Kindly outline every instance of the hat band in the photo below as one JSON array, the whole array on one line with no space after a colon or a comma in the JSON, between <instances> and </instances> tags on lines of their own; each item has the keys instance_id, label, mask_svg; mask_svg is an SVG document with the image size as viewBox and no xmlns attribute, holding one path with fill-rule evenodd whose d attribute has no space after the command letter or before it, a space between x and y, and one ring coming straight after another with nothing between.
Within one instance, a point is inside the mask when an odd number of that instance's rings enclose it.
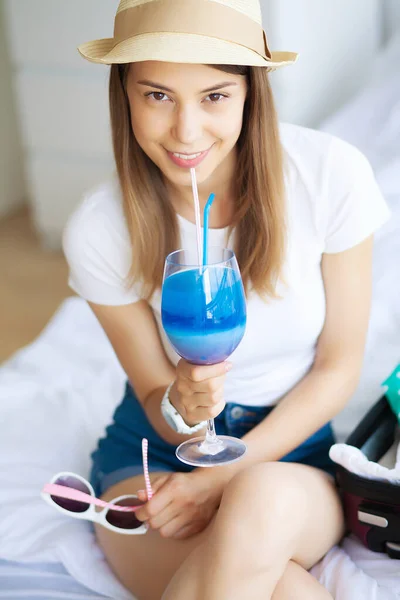
<instances>
[{"instance_id":1,"label":"hat band","mask_svg":"<svg viewBox=\"0 0 400 600\"><path fill-rule=\"evenodd\" d=\"M271 59L271 53L269 49L265 33L259 24L242 13L218 2L210 0L156 0L120 11L115 17L114 40L117 44L136 35L150 33L173 33L196 34L220 39L244 46L254 51L266 59Z\"/></svg>"}]
</instances>

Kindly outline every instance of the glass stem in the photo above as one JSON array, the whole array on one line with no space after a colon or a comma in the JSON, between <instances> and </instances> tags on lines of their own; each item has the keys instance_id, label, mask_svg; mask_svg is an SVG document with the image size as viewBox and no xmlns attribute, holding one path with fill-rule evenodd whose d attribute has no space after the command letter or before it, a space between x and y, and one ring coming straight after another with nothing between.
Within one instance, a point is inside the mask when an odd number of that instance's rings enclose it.
<instances>
[{"instance_id":1,"label":"glass stem","mask_svg":"<svg viewBox=\"0 0 400 600\"><path fill-rule=\"evenodd\" d=\"M224 443L216 434L215 428L214 419L212 419L207 421L207 430L206 435L202 443L199 448L200 452L213 456L221 452L225 448Z\"/></svg>"},{"instance_id":2,"label":"glass stem","mask_svg":"<svg viewBox=\"0 0 400 600\"><path fill-rule=\"evenodd\" d=\"M217 437L216 435L214 419L211 419L207 421L206 443L208 442L212 443L217 441Z\"/></svg>"}]
</instances>

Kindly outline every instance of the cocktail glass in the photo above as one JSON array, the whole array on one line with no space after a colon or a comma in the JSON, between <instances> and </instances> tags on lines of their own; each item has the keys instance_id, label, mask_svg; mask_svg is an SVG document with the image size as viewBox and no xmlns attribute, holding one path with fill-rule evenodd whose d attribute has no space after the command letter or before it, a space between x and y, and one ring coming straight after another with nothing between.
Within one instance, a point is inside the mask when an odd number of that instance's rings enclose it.
<instances>
[{"instance_id":1,"label":"cocktail glass","mask_svg":"<svg viewBox=\"0 0 400 600\"><path fill-rule=\"evenodd\" d=\"M229 358L241 341L245 332L246 320L246 300L240 272L234 251L219 247L209 247L207 263L204 267L194 263L191 253L184 250L178 250L168 255L165 263L162 293L162 324L169 341L179 356L195 365L210 365L222 362ZM184 442L176 449L176 455L182 462L194 466L210 467L232 463L240 459L246 453L246 445L239 439L229 436L216 436L214 418L207 421L207 432L205 438L197 437Z\"/></svg>"}]
</instances>

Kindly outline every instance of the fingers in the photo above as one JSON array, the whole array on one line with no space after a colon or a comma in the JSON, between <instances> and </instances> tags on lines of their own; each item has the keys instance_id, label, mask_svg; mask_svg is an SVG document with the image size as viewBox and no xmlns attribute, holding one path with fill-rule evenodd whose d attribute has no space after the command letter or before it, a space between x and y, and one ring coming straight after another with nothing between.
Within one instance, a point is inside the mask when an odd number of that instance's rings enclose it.
<instances>
[{"instance_id":1,"label":"fingers","mask_svg":"<svg viewBox=\"0 0 400 600\"><path fill-rule=\"evenodd\" d=\"M153 494L154 494L160 490L170 478L172 474L173 473L168 471L165 475L160 476L153 480L151 483Z\"/></svg>"},{"instance_id":2,"label":"fingers","mask_svg":"<svg viewBox=\"0 0 400 600\"><path fill-rule=\"evenodd\" d=\"M193 477L191 473L172 473L159 477L154 483L154 488L158 490L151 499L135 513L139 520L148 522L150 527L159 532L161 537L179 539L186 539L202 531L209 523L218 507L217 503L213 501L214 496L210 494L209 484L204 485L204 480ZM138 491L138 497L145 497L145 491Z\"/></svg>"},{"instance_id":3,"label":"fingers","mask_svg":"<svg viewBox=\"0 0 400 600\"><path fill-rule=\"evenodd\" d=\"M153 502L153 499L145 504L145 506L136 512L135 515L140 521L146 521L152 529L161 531L167 524L175 519L179 516L180 512L179 506L171 500L157 498L157 502ZM166 505L164 501L168 502Z\"/></svg>"},{"instance_id":4,"label":"fingers","mask_svg":"<svg viewBox=\"0 0 400 600\"><path fill-rule=\"evenodd\" d=\"M167 525L178 517L180 513L177 504L171 502L167 507L155 516L149 519L148 523L153 530L159 530L161 534L162 531Z\"/></svg>"},{"instance_id":5,"label":"fingers","mask_svg":"<svg viewBox=\"0 0 400 600\"><path fill-rule=\"evenodd\" d=\"M169 471L168 474L164 476L159 477L156 479L152 480L151 484L153 495L162 487L172 474ZM144 489L136 491L139 500L145 503L149 500L148 499L147 491Z\"/></svg>"},{"instance_id":6,"label":"fingers","mask_svg":"<svg viewBox=\"0 0 400 600\"><path fill-rule=\"evenodd\" d=\"M200 532L205 527L198 523L187 523L187 517L178 515L173 519L160 528L159 532L162 537L167 538L182 539L182 540L192 536L193 535Z\"/></svg>"},{"instance_id":7,"label":"fingers","mask_svg":"<svg viewBox=\"0 0 400 600\"><path fill-rule=\"evenodd\" d=\"M224 385L227 372L232 368L231 363L225 362L213 365L194 365L181 358L177 366L176 373L176 380L169 393L169 398L171 403L182 416L184 420L188 425L195 424L217 417L223 410L225 406L223 397L224 393Z\"/></svg>"},{"instance_id":8,"label":"fingers","mask_svg":"<svg viewBox=\"0 0 400 600\"><path fill-rule=\"evenodd\" d=\"M151 484L153 493L153 497L149 502L146 490L138 490L137 495L140 501L144 503L143 507L136 511L135 516L141 521L148 521L152 515L149 511L150 502L152 503L151 506L154 506L155 494L157 494L167 482L173 474L169 472L165 475L161 476L156 479L152 480ZM163 495L161 498L161 503L158 499L155 506L159 505L159 510L170 503L170 499Z\"/></svg>"},{"instance_id":9,"label":"fingers","mask_svg":"<svg viewBox=\"0 0 400 600\"><path fill-rule=\"evenodd\" d=\"M177 391L183 395L189 395L198 394L199 396L196 400L200 406L210 406L221 400L223 396L223 389L225 378L225 376L221 376L199 382L194 382L186 378L181 378L177 383Z\"/></svg>"},{"instance_id":10,"label":"fingers","mask_svg":"<svg viewBox=\"0 0 400 600\"><path fill-rule=\"evenodd\" d=\"M185 475L176 473L170 473L167 478L157 490L151 500L150 500L134 514L141 521L147 521L153 529L160 529L168 522L176 518L185 502L187 493L184 491L187 485ZM156 488L157 481L153 487Z\"/></svg>"},{"instance_id":11,"label":"fingers","mask_svg":"<svg viewBox=\"0 0 400 600\"><path fill-rule=\"evenodd\" d=\"M226 362L213 365L194 365L182 360L178 363L177 372L176 388L181 397L186 398L191 398L196 401L189 403L197 407L210 407L220 404L223 399L224 384L227 371L231 369L232 364ZM188 408L187 402L184 408Z\"/></svg>"},{"instance_id":12,"label":"fingers","mask_svg":"<svg viewBox=\"0 0 400 600\"><path fill-rule=\"evenodd\" d=\"M181 359L177 366L177 372L193 383L199 383L207 381L207 380L225 376L228 371L232 368L232 364L226 361L225 362L212 365L194 365L182 359Z\"/></svg>"},{"instance_id":13,"label":"fingers","mask_svg":"<svg viewBox=\"0 0 400 600\"><path fill-rule=\"evenodd\" d=\"M159 529L169 521L175 518L179 513L179 509L176 503L174 503L170 492L163 493L162 489L157 491L157 492L150 501L146 502L147 503L134 514L141 521L145 521L154 529Z\"/></svg>"},{"instance_id":14,"label":"fingers","mask_svg":"<svg viewBox=\"0 0 400 600\"><path fill-rule=\"evenodd\" d=\"M203 407L197 407L193 410L189 409L186 410L186 419L188 423L199 423L210 419L214 419L224 410L225 406L225 401L223 400L218 403Z\"/></svg>"},{"instance_id":15,"label":"fingers","mask_svg":"<svg viewBox=\"0 0 400 600\"><path fill-rule=\"evenodd\" d=\"M161 536L167 538L174 537L177 539L183 539L201 530L200 523L193 521L192 517L195 511L194 507L187 507L186 505L183 511L179 503L173 501L160 512L148 519L147 521L151 529L158 531ZM150 510L153 512L154 508Z\"/></svg>"}]
</instances>

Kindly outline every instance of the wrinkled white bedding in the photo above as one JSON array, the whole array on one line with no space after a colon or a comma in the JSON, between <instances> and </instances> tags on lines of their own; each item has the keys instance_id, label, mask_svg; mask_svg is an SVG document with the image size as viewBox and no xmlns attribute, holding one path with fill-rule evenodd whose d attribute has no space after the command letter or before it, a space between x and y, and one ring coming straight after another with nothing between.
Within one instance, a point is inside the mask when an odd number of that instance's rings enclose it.
<instances>
[{"instance_id":1,"label":"wrinkled white bedding","mask_svg":"<svg viewBox=\"0 0 400 600\"><path fill-rule=\"evenodd\" d=\"M117 600L132 600L131 596L115 579L96 543L89 524L67 518L47 506L40 497L41 486L58 470L72 470L88 476L90 454L122 396L125 377L107 340L85 302L72 297L64 303L41 336L30 346L18 353L0 369L0 418L1 426L0 449L0 557L7 560L62 563L75 579L93 591ZM390 49L384 69L363 93L322 127L358 145L370 158L394 216L377 235L374 262L374 297L364 370L359 387L350 405L334 422L340 440L348 434L368 408L381 394L380 384L400 361L400 279L399 275L400 235L400 78L394 76L399 62L400 46L399 42ZM394 600L400 598L400 562L366 550L355 539L347 538L340 548L334 548L312 571L338 600ZM387 65L392 60L392 71Z\"/></svg>"},{"instance_id":2,"label":"wrinkled white bedding","mask_svg":"<svg viewBox=\"0 0 400 600\"><path fill-rule=\"evenodd\" d=\"M76 581L65 569L60 563L25 563L0 560L0 600L45 600L107 600L107 598L89 590Z\"/></svg>"},{"instance_id":3,"label":"wrinkled white bedding","mask_svg":"<svg viewBox=\"0 0 400 600\"><path fill-rule=\"evenodd\" d=\"M125 377L106 338L85 302L77 297L65 301L42 335L30 346L18 353L0 369L0 397L2 434L0 438L0 500L0 557L8 560L42 562L61 562L77 581L89 588L112 598L127 599L131 597L117 582L106 564L88 523L66 518L46 505L39 495L43 485L55 472L69 470L88 476L89 472L89 456L104 428L111 420L113 410L122 396Z\"/></svg>"}]
</instances>

